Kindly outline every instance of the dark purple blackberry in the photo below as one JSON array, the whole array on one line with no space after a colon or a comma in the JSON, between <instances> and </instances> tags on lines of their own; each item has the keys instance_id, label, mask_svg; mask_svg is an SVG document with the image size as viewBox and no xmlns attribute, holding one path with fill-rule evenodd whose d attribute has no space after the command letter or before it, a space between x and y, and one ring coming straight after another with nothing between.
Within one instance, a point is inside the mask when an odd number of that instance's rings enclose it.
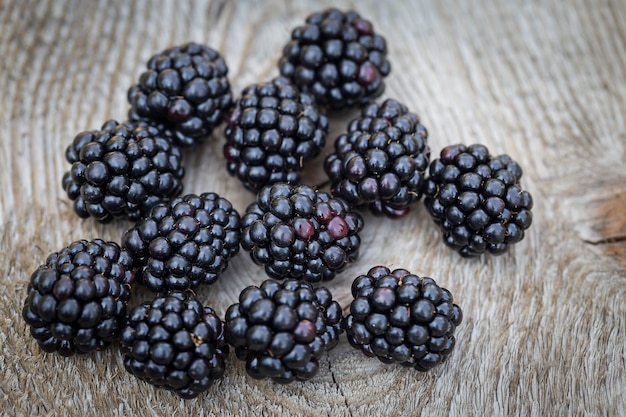
<instances>
[{"instance_id":1,"label":"dark purple blackberry","mask_svg":"<svg viewBox=\"0 0 626 417\"><path fill-rule=\"evenodd\" d=\"M278 281L266 280L259 286L250 286L243 290L239 297L239 303L231 305L226 312L226 338L229 344L233 346L238 359L246 362L246 372L255 379L272 378L275 382L288 383L294 380L309 380L319 372L319 356L337 346L341 328L342 314L340 305L333 300L330 291L323 287L314 288L309 283L293 280Z\"/></svg>"},{"instance_id":2,"label":"dark purple blackberry","mask_svg":"<svg viewBox=\"0 0 626 417\"><path fill-rule=\"evenodd\" d=\"M531 225L533 200L530 194L522 189L519 183L522 173L521 167L507 155L492 157L484 145L475 145L467 146L459 144L446 147L441 152L440 159L433 160L430 166L430 175L424 188L425 199L424 203L436 224L440 226L445 244L456 250L464 257L474 257L486 252L496 255L504 253L514 244L522 240L526 229Z\"/></svg>"},{"instance_id":3,"label":"dark purple blackberry","mask_svg":"<svg viewBox=\"0 0 626 417\"><path fill-rule=\"evenodd\" d=\"M228 124L225 130L226 143L224 147L224 155L227 161L227 168L230 174L237 177L250 190L258 192L263 186L279 182L299 183L303 164L318 155L324 146L328 127L327 117L321 112L310 94L302 93L285 78L278 78L269 82L251 85L243 90L242 95L228 119Z\"/></svg>"},{"instance_id":4,"label":"dark purple blackberry","mask_svg":"<svg viewBox=\"0 0 626 417\"><path fill-rule=\"evenodd\" d=\"M227 76L228 68L221 55L209 47L192 43L173 47L153 56L147 63L147 70L141 74L138 84L131 87L128 92L128 100L131 105L128 117L132 120L144 120L158 125L168 132L177 144L184 147L193 145L207 137L224 119L232 104L232 96Z\"/></svg>"},{"instance_id":5,"label":"dark purple blackberry","mask_svg":"<svg viewBox=\"0 0 626 417\"><path fill-rule=\"evenodd\" d=\"M331 181L332 194L341 197L354 206L367 205L375 215L385 215L392 218L400 218L409 212L411 204L420 199L430 156L430 149L427 143L427 131L414 113L409 112L405 106L394 100L386 100L382 105L372 104L364 108L361 117L353 120L349 125L348 132L341 135L335 140L335 151L326 158L324 168Z\"/></svg>"},{"instance_id":6,"label":"dark purple blackberry","mask_svg":"<svg viewBox=\"0 0 626 417\"><path fill-rule=\"evenodd\" d=\"M159 204L152 209L148 217L140 221L123 236L123 246L133 255L138 271L138 277L151 291L160 292L168 290L178 290L193 289L202 284L213 284L227 266L230 259L239 252L240 234L240 216L229 201L214 193L204 193L199 196L192 194L177 198L166 204Z\"/></svg>"},{"instance_id":7,"label":"dark purple blackberry","mask_svg":"<svg viewBox=\"0 0 626 417\"><path fill-rule=\"evenodd\" d=\"M347 264L357 259L360 245L359 233L363 226L363 220L359 214L351 210L346 202L338 198L331 198L329 194L304 185L296 186L280 183L265 187L259 192L256 202L251 204L242 218L242 247L249 252L254 262L265 267L265 271L270 277L279 279L290 278L312 282L333 279L336 274L344 270Z\"/></svg>"},{"instance_id":8,"label":"dark purple blackberry","mask_svg":"<svg viewBox=\"0 0 626 417\"><path fill-rule=\"evenodd\" d=\"M222 377L225 371L225 360L230 350L224 339L223 324L212 308L203 306L191 293L173 291L167 294L156 296L155 300L145 302L131 310L121 333L120 351L123 355L124 366L127 371L150 384L176 392L181 397L186 399L193 398L205 391L218 379Z\"/></svg>"},{"instance_id":9,"label":"dark purple blackberry","mask_svg":"<svg viewBox=\"0 0 626 417\"><path fill-rule=\"evenodd\" d=\"M361 275L355 279L351 288L354 299L350 305L350 314L346 316L343 323L350 345L360 350L369 357L375 357L385 363L395 363L421 371L427 371L445 360L452 351L456 342L453 333L462 320L462 312L459 306L453 303L453 297L447 289L439 287L432 278L417 276L403 269L391 270L382 266L371 268L367 275Z\"/></svg>"},{"instance_id":10,"label":"dark purple blackberry","mask_svg":"<svg viewBox=\"0 0 626 417\"><path fill-rule=\"evenodd\" d=\"M330 9L309 15L304 25L298 27L292 32L291 39L283 49L283 55L279 62L280 74L294 80L295 84L304 91L312 93L320 105L334 109L338 109L366 103L373 98L380 96L384 90L383 78L390 73L390 65L386 58L387 48L384 38L374 33L373 25L354 11L342 12L336 9Z\"/></svg>"},{"instance_id":11,"label":"dark purple blackberry","mask_svg":"<svg viewBox=\"0 0 626 417\"><path fill-rule=\"evenodd\" d=\"M102 127L100 131L87 131L78 134L66 151L66 160L72 164L71 170L64 174L62 184L70 199L74 201L74 210L82 218L92 217L105 224L115 218L126 218L130 220L138 220L148 212L151 207L158 203L167 201L181 192L183 188L182 181L184 170L181 164L181 154L179 149L173 146L160 130L143 122L118 124L115 120L109 120Z\"/></svg>"},{"instance_id":12,"label":"dark purple blackberry","mask_svg":"<svg viewBox=\"0 0 626 417\"><path fill-rule=\"evenodd\" d=\"M31 276L27 295L21 315L30 327L30 332L44 352L57 352L64 356L68 356L100 350L107 347L120 333L130 293L130 285L134 277L132 270L133 261L129 253L121 248L115 243L98 239L91 241L82 240L76 241L59 251L49 255L45 262Z\"/></svg>"}]
</instances>

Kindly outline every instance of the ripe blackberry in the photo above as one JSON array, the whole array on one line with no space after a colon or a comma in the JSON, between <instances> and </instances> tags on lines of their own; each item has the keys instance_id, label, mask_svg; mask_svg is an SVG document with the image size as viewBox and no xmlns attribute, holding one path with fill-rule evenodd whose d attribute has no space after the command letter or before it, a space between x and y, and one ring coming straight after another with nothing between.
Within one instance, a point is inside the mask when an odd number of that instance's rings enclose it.
<instances>
[{"instance_id":1,"label":"ripe blackberry","mask_svg":"<svg viewBox=\"0 0 626 417\"><path fill-rule=\"evenodd\" d=\"M506 252L510 246L522 240L526 229L531 225L533 200L530 194L522 189L519 183L522 173L521 167L507 155L492 157L484 145L475 145L467 146L458 144L446 147L441 152L440 159L433 160L430 166L430 175L424 188L425 199L424 203L433 219L441 228L445 244L456 250L464 257L475 257L487 251L492 254L498 255Z\"/></svg>"},{"instance_id":2,"label":"ripe blackberry","mask_svg":"<svg viewBox=\"0 0 626 417\"><path fill-rule=\"evenodd\" d=\"M229 201L214 193L204 193L199 196L191 194L171 200L168 204L159 204L152 209L148 217L141 220L122 237L123 245L134 257L139 279L152 291L157 291L194 289L201 284L212 284L227 266L230 259L239 252L240 234L240 216Z\"/></svg>"},{"instance_id":3,"label":"ripe blackberry","mask_svg":"<svg viewBox=\"0 0 626 417\"><path fill-rule=\"evenodd\" d=\"M280 74L294 80L295 84L304 91L312 93L320 105L335 109L339 109L367 103L370 99L380 96L384 90L383 78L390 73L390 65L386 58L387 52L386 42L383 37L374 33L372 24L353 11L343 12L336 9L329 9L308 16L304 25L298 27L292 32L291 39L283 49L283 55L279 62Z\"/></svg>"},{"instance_id":4,"label":"ripe blackberry","mask_svg":"<svg viewBox=\"0 0 626 417\"><path fill-rule=\"evenodd\" d=\"M130 294L130 285L133 279L132 266L133 261L129 253L121 248L115 243L97 239L92 241L80 240L72 243L63 249L48 256L45 263L32 273L28 287L28 295L23 306L22 315L26 323L30 325L30 332L44 352L57 352L64 356L86 353L106 348L119 335Z\"/></svg>"},{"instance_id":5,"label":"ripe blackberry","mask_svg":"<svg viewBox=\"0 0 626 417\"><path fill-rule=\"evenodd\" d=\"M190 43L173 47L153 56L147 63L147 70L141 74L138 84L131 87L128 92L128 100L131 105L128 117L132 120L145 120L159 125L167 131L178 145L185 147L193 145L210 135L213 129L221 123L232 104L232 96L227 76L228 68L222 56L216 51L206 46Z\"/></svg>"},{"instance_id":6,"label":"ripe blackberry","mask_svg":"<svg viewBox=\"0 0 626 417\"><path fill-rule=\"evenodd\" d=\"M346 202L338 198L331 198L329 194L304 185L295 186L281 183L263 188L258 195L257 201L251 204L242 218L242 247L249 252L254 262L265 266L265 270L270 277L279 279L290 278L312 282L333 279L336 274L344 270L348 263L357 259L360 242L359 232L363 226L363 220L359 214L351 210Z\"/></svg>"},{"instance_id":7,"label":"ripe blackberry","mask_svg":"<svg viewBox=\"0 0 626 417\"><path fill-rule=\"evenodd\" d=\"M109 120L102 127L100 131L87 131L78 134L66 151L66 160L72 164L71 170L64 174L62 184L70 199L74 201L74 210L82 218L92 217L103 224L115 218L126 218L130 220L137 220L147 213L149 209L157 203L166 201L180 193L183 189L182 180L185 171L181 165L181 154L179 149L173 146L157 128L142 122L120 124L113 120Z\"/></svg>"},{"instance_id":8,"label":"ripe blackberry","mask_svg":"<svg viewBox=\"0 0 626 417\"><path fill-rule=\"evenodd\" d=\"M249 86L243 90L242 95L228 119L228 124L225 130L226 142L224 149L224 155L227 161L227 168L230 174L239 178L247 189L257 192L265 185L281 182L298 183L303 164L318 155L324 146L328 127L328 121L325 115L321 112L310 94L302 93L285 78L280 77L272 81Z\"/></svg>"},{"instance_id":9,"label":"ripe blackberry","mask_svg":"<svg viewBox=\"0 0 626 417\"><path fill-rule=\"evenodd\" d=\"M238 303L231 305L226 312L226 338L229 344L233 346L238 359L246 362L246 372L255 379L272 378L275 382L288 383L296 379L301 381L308 380L315 376L319 370L318 360L323 353L337 346L341 328L342 314L340 305L333 300L330 291L323 287L314 288L309 283L293 280L286 280L280 283L272 280L266 280L259 286L249 286L241 292Z\"/></svg>"},{"instance_id":10,"label":"ripe blackberry","mask_svg":"<svg viewBox=\"0 0 626 417\"><path fill-rule=\"evenodd\" d=\"M326 158L324 168L331 181L332 194L343 198L350 204L356 206L367 205L375 215L385 215L392 218L399 218L409 213L409 206L421 197L431 151L427 143L427 131L415 114L408 111L407 107L392 99L385 101L382 105L372 104L364 108L361 117L353 120L349 125L348 132L341 135L335 140L335 151Z\"/></svg>"},{"instance_id":11,"label":"ripe blackberry","mask_svg":"<svg viewBox=\"0 0 626 417\"><path fill-rule=\"evenodd\" d=\"M191 293L173 291L167 294L157 296L154 300L145 302L132 309L121 332L120 350L123 355L124 366L127 371L150 384L176 392L181 397L187 399L195 397L209 388L214 381L222 377L225 371L225 360L230 350L224 339L223 324L212 308L203 306Z\"/></svg>"},{"instance_id":12,"label":"ripe blackberry","mask_svg":"<svg viewBox=\"0 0 626 417\"><path fill-rule=\"evenodd\" d=\"M400 364L407 367L413 367L419 371L427 371L445 360L452 351L456 342L453 333L462 320L462 312L459 306L453 303L453 297L447 289L439 287L432 278L417 276L404 269L391 270L382 266L371 268L367 275L361 275L354 280L351 290L354 298L350 305L350 314L346 316L343 323L350 345L360 350L369 357L377 357L381 362Z\"/></svg>"}]
</instances>

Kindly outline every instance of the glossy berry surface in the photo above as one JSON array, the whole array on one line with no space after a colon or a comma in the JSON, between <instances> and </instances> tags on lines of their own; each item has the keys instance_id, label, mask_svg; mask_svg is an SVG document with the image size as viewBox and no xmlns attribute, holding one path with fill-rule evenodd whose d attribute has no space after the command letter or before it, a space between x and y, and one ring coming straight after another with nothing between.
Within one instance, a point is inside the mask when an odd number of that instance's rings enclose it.
<instances>
[{"instance_id":1,"label":"glossy berry surface","mask_svg":"<svg viewBox=\"0 0 626 417\"><path fill-rule=\"evenodd\" d=\"M319 372L319 357L337 345L341 329L342 314L340 305L333 300L330 291L323 287L314 288L310 283L293 280L286 280L281 282L266 280L259 286L249 286L241 292L238 303L231 305L226 312L226 336L228 343L234 347L237 358L246 362L246 372L255 379L270 378L276 382L287 383L297 380L309 380Z\"/></svg>"},{"instance_id":2,"label":"glossy berry surface","mask_svg":"<svg viewBox=\"0 0 626 417\"><path fill-rule=\"evenodd\" d=\"M143 120L157 125L168 132L169 136L180 146L186 147L196 144L210 135L213 129L223 121L232 104L232 94L227 76L228 68L222 56L210 47L192 43L169 48L149 59L146 71L142 73L137 84L131 87L128 92L128 100L131 105L128 117L132 120Z\"/></svg>"},{"instance_id":3,"label":"glossy berry surface","mask_svg":"<svg viewBox=\"0 0 626 417\"><path fill-rule=\"evenodd\" d=\"M324 146L328 129L328 121L315 102L312 95L301 92L285 78L278 78L269 82L251 85L245 88L228 119L225 135L224 155L226 159L228 172L239 179L247 189L257 192L265 185L283 182L295 184L299 183L302 169L304 164L318 155Z\"/></svg>"},{"instance_id":4,"label":"glossy berry surface","mask_svg":"<svg viewBox=\"0 0 626 417\"><path fill-rule=\"evenodd\" d=\"M30 327L30 332L44 352L57 352L64 356L68 356L100 350L110 345L119 335L130 294L130 285L134 277L132 270L133 261L129 253L121 248L115 243L98 239L91 241L82 240L76 241L59 251L49 255L45 263L32 273L28 287L28 295L23 306L22 317Z\"/></svg>"},{"instance_id":5,"label":"glossy berry surface","mask_svg":"<svg viewBox=\"0 0 626 417\"><path fill-rule=\"evenodd\" d=\"M135 221L146 215L150 208L161 202L165 202L179 194L183 188L182 181L184 170L181 164L182 157L178 147L173 146L162 131L143 122L118 124L114 119L105 123L99 131L86 131L78 134L66 151L66 160L72 164L70 171L64 174L62 184L70 199L74 201L74 211L82 218L92 217L103 224L116 218L123 218Z\"/></svg>"},{"instance_id":6,"label":"glossy berry surface","mask_svg":"<svg viewBox=\"0 0 626 417\"><path fill-rule=\"evenodd\" d=\"M214 193L204 193L200 195L189 194L175 199L166 204L160 204L154 207L148 216L126 232L123 237L123 246L133 255L138 271L138 279L154 292L173 290L196 289L200 284L213 284L227 266L230 259L238 253L240 241L240 216L229 201Z\"/></svg>"},{"instance_id":7,"label":"glossy berry surface","mask_svg":"<svg viewBox=\"0 0 626 417\"><path fill-rule=\"evenodd\" d=\"M333 195L344 199L352 206L366 206L376 215L383 215L393 218L399 218L409 213L411 204L421 198L430 156L430 149L427 143L427 131L414 113L409 112L406 106L394 100L388 99L380 105L370 104L364 108L360 117L351 121L348 126L348 132L340 135L335 142L335 149L325 160L324 168L330 180Z\"/></svg>"},{"instance_id":8,"label":"glossy berry surface","mask_svg":"<svg viewBox=\"0 0 626 417\"><path fill-rule=\"evenodd\" d=\"M304 185L295 186L281 183L263 188L258 195L257 201L249 205L242 219L242 247L249 252L254 262L265 267L265 271L270 277L279 279L290 278L312 282L332 279L358 257L360 242L359 232L363 227L363 221L360 215L352 210L344 200L337 198L332 198L329 194Z\"/></svg>"},{"instance_id":9,"label":"glossy berry surface","mask_svg":"<svg viewBox=\"0 0 626 417\"><path fill-rule=\"evenodd\" d=\"M343 12L336 9L328 9L324 11L312 14L306 18L305 24L293 30L290 41L285 45L279 64L280 74L291 79L295 84L304 91L312 93L319 104L332 109L340 109L366 103L382 94L384 90L383 78L390 73L390 64L386 58L387 48L385 39L374 32L372 23L364 19L354 11Z\"/></svg>"},{"instance_id":10,"label":"glossy berry surface","mask_svg":"<svg viewBox=\"0 0 626 417\"><path fill-rule=\"evenodd\" d=\"M228 354L229 348L224 339L224 325L212 308L206 307L191 294L174 290L166 295L160 295L135 307L130 311L121 335L120 348L126 370L137 377L153 385L176 392L179 396L186 399L193 398L206 391L216 379L221 378L225 371L225 360Z\"/></svg>"},{"instance_id":11,"label":"glossy berry surface","mask_svg":"<svg viewBox=\"0 0 626 417\"><path fill-rule=\"evenodd\" d=\"M452 145L443 149L439 158L432 161L429 170L429 176L424 191L425 196L424 203L432 218L442 231L445 244L456 250L464 257L474 257L486 252L497 255L507 252L512 244L516 244L524 238L526 229L531 226L533 201L530 193L522 189L519 182L522 175L521 166L507 155L491 156L484 145Z\"/></svg>"},{"instance_id":12,"label":"glossy berry surface","mask_svg":"<svg viewBox=\"0 0 626 417\"><path fill-rule=\"evenodd\" d=\"M350 312L345 318L343 323L350 345L362 351L366 356L375 357L385 363L395 363L421 371L426 371L445 361L455 347L456 341L453 333L462 320L462 312L459 306L453 303L453 297L447 289L439 287L432 278L417 276L402 268L391 271L388 267L378 266L373 268L365 275L360 275L354 280L351 290L354 298L349 307Z\"/></svg>"}]
</instances>

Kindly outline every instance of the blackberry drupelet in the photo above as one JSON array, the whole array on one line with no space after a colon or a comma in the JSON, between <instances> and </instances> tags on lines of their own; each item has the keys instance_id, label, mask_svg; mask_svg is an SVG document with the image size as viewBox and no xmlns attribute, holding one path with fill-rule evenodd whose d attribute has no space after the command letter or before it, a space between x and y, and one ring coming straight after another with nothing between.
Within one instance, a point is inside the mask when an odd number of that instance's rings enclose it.
<instances>
[{"instance_id":1,"label":"blackberry drupelet","mask_svg":"<svg viewBox=\"0 0 626 417\"><path fill-rule=\"evenodd\" d=\"M128 100L131 105L128 117L132 120L144 120L158 125L169 133L171 138L180 146L187 147L195 144L207 137L224 119L232 104L232 94L227 76L228 68L222 56L210 47L193 43L189 43L179 46L173 47L153 56L147 63L147 70L141 74L138 84L131 87L128 92Z\"/></svg>"},{"instance_id":2,"label":"blackberry drupelet","mask_svg":"<svg viewBox=\"0 0 626 417\"><path fill-rule=\"evenodd\" d=\"M417 276L404 269L397 269L393 271L384 266L377 266L370 269L367 275L361 275L354 280L351 290L354 298L350 305L350 312L345 318L343 323L350 345L362 351L366 356L378 358L381 362L398 364L421 371L427 371L445 360L452 351L456 342L453 333L462 320L462 312L459 306L453 303L453 297L449 291L438 286L432 278Z\"/></svg>"},{"instance_id":3,"label":"blackberry drupelet","mask_svg":"<svg viewBox=\"0 0 626 417\"><path fill-rule=\"evenodd\" d=\"M255 379L269 378L279 383L288 383L294 380L309 380L319 372L318 360L323 353L330 350L336 346L341 332L342 312L338 303L332 300L332 296L329 290L323 287L314 288L311 284L302 281L288 280L281 282L266 280L259 286L249 286L241 292L238 303L231 305L226 312L226 338L229 344L233 346L238 359L246 362L246 372Z\"/></svg>"},{"instance_id":4,"label":"blackberry drupelet","mask_svg":"<svg viewBox=\"0 0 626 417\"><path fill-rule=\"evenodd\" d=\"M183 188L182 181L184 170L181 164L181 154L179 149L173 146L160 130L143 122L118 124L115 120L109 120L102 126L101 130L87 131L78 134L66 151L66 160L72 164L71 170L64 174L62 184L70 199L74 201L74 210L82 218L94 217L99 222L105 223L117 218L126 218L134 221L140 219L157 203L167 201L181 192Z\"/></svg>"},{"instance_id":5,"label":"blackberry drupelet","mask_svg":"<svg viewBox=\"0 0 626 417\"><path fill-rule=\"evenodd\" d=\"M409 112L406 106L394 100L388 99L381 105L371 104L363 109L361 117L353 120L348 127L348 132L341 135L335 140L335 151L326 158L324 168L331 181L331 188L333 195L344 199L353 206L367 205L375 215L385 215L392 218L400 218L409 213L410 205L421 198L430 156L430 149L427 143L427 131L414 113Z\"/></svg>"},{"instance_id":6,"label":"blackberry drupelet","mask_svg":"<svg viewBox=\"0 0 626 417\"><path fill-rule=\"evenodd\" d=\"M230 174L237 177L250 191L258 192L263 186L279 182L299 183L303 164L318 155L324 146L328 127L328 121L325 115L321 112L310 94L302 93L285 78L280 77L269 82L251 85L243 90L242 95L228 119L228 124L225 130L226 143L224 147L224 155L227 161L227 168Z\"/></svg>"},{"instance_id":7,"label":"blackberry drupelet","mask_svg":"<svg viewBox=\"0 0 626 417\"><path fill-rule=\"evenodd\" d=\"M336 9L330 9L309 15L304 25L292 30L291 39L283 49L283 55L279 61L280 74L289 78L304 91L313 93L319 105L335 109L340 109L366 103L373 98L380 96L384 90L383 78L390 73L390 64L386 58L387 48L385 39L374 32L372 24L353 11L343 12Z\"/></svg>"},{"instance_id":8,"label":"blackberry drupelet","mask_svg":"<svg viewBox=\"0 0 626 417\"><path fill-rule=\"evenodd\" d=\"M133 255L138 271L138 277L151 291L160 292L168 290L196 289L200 284L213 284L228 265L228 261L239 252L240 234L240 216L229 201L214 193L204 193L199 196L191 194L171 200L168 204L159 204L152 209L148 217L140 221L123 236L123 246Z\"/></svg>"},{"instance_id":9,"label":"blackberry drupelet","mask_svg":"<svg viewBox=\"0 0 626 417\"><path fill-rule=\"evenodd\" d=\"M115 243L97 239L92 241L81 240L76 241L59 251L49 255L46 260L31 276L28 288L28 295L23 306L22 315L26 323L30 325L30 332L44 352L57 352L64 356L102 350L118 337L126 311L127 302L130 296L130 286L134 277L132 270L133 260L129 253L121 248Z\"/></svg>"},{"instance_id":10,"label":"blackberry drupelet","mask_svg":"<svg viewBox=\"0 0 626 417\"><path fill-rule=\"evenodd\" d=\"M328 193L315 190L311 187L304 185L295 186L281 183L263 188L258 195L257 201L249 205L242 219L242 247L249 252L254 262L265 267L265 271L270 277L279 279L290 278L312 282L331 280L351 262L357 259L360 245L359 233L363 226L363 220L359 214L351 210L347 203L341 199L331 197Z\"/></svg>"},{"instance_id":11,"label":"blackberry drupelet","mask_svg":"<svg viewBox=\"0 0 626 417\"><path fill-rule=\"evenodd\" d=\"M203 306L194 296L187 292L173 291L169 293L157 296L151 301L147 301L131 310L121 334L120 350L123 355L124 366L127 371L150 384L176 392L181 398L188 399L193 398L205 391L218 379L222 377L225 371L225 361L230 349L224 340L223 324L212 308Z\"/></svg>"},{"instance_id":12,"label":"blackberry drupelet","mask_svg":"<svg viewBox=\"0 0 626 417\"><path fill-rule=\"evenodd\" d=\"M521 167L507 155L491 156L484 145L473 145L467 146L459 144L446 147L441 152L440 158L433 160L429 168L430 174L424 189L425 198L424 203L433 219L442 231L445 244L456 250L464 257L474 257L486 252L496 255L504 253L514 244L522 240L526 230L531 226L533 201L530 193L522 189L519 183L522 173Z\"/></svg>"}]
</instances>

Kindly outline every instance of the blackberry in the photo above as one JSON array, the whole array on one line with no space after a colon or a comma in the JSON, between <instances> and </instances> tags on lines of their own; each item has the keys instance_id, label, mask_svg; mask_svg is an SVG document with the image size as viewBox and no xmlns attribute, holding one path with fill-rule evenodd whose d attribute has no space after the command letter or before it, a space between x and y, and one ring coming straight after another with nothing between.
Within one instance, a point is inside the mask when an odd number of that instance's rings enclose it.
<instances>
[{"instance_id":1,"label":"blackberry","mask_svg":"<svg viewBox=\"0 0 626 417\"><path fill-rule=\"evenodd\" d=\"M350 305L350 312L345 318L343 323L350 345L362 351L366 356L378 358L382 363L393 363L408 367L412 367L419 371L427 371L445 360L452 351L456 342L453 333L462 320L462 312L459 306L453 303L453 297L449 291L438 286L432 278L417 276L404 269L397 269L393 271L383 266L378 266L369 270L368 274L358 276L354 281L351 289L354 299Z\"/></svg>"},{"instance_id":2,"label":"blackberry","mask_svg":"<svg viewBox=\"0 0 626 417\"><path fill-rule=\"evenodd\" d=\"M105 224L115 218L126 218L130 220L137 220L147 213L151 207L160 202L164 202L179 194L183 190L182 180L185 171L181 165L181 151L176 147L172 146L161 131L142 122L120 124L113 120L109 120L102 127L100 131L87 131L78 134L66 151L66 160L72 164L70 171L64 174L62 184L70 199L74 201L74 211L82 218L92 217Z\"/></svg>"},{"instance_id":3,"label":"blackberry","mask_svg":"<svg viewBox=\"0 0 626 417\"><path fill-rule=\"evenodd\" d=\"M232 94L227 76L228 68L222 56L210 47L193 43L189 43L173 47L151 57L147 64L147 70L141 74L138 84L131 87L128 92L128 100L131 105L128 117L132 120L145 120L159 125L167 131L179 146L186 147L193 145L207 137L223 120L232 105Z\"/></svg>"},{"instance_id":4,"label":"blackberry","mask_svg":"<svg viewBox=\"0 0 626 417\"><path fill-rule=\"evenodd\" d=\"M63 249L48 256L45 263L37 268L30 277L27 296L22 311L23 318L30 327L30 332L44 352L57 352L64 356L102 350L118 337L126 311L127 302L130 296L130 285L133 279L132 265L133 261L129 253L121 248L115 243L97 239L92 241L80 240L72 243Z\"/></svg>"},{"instance_id":5,"label":"blackberry","mask_svg":"<svg viewBox=\"0 0 626 417\"><path fill-rule=\"evenodd\" d=\"M440 158L433 160L429 168L430 174L424 189L425 198L424 203L433 219L443 232L444 243L457 251L464 257L474 257L486 252L496 255L504 253L514 244L522 240L526 229L531 225L533 200L530 194L522 189L519 183L522 173L521 167L507 155L491 156L484 145L473 145L467 146L459 144L446 147L441 151Z\"/></svg>"},{"instance_id":6,"label":"blackberry","mask_svg":"<svg viewBox=\"0 0 626 417\"><path fill-rule=\"evenodd\" d=\"M302 93L286 79L281 77L266 83L254 84L244 89L242 95L228 119L228 124L225 130L226 143L224 147L224 155L227 161L227 168L230 174L237 177L250 190L257 192L265 185L281 182L298 183L303 164L318 155L324 146L328 127L328 121L325 115L321 112L310 94Z\"/></svg>"},{"instance_id":7,"label":"blackberry","mask_svg":"<svg viewBox=\"0 0 626 417\"><path fill-rule=\"evenodd\" d=\"M329 9L307 16L305 24L293 30L290 40L283 49L283 55L279 61L280 74L294 80L295 84L304 91L312 93L320 105L335 109L340 109L366 103L371 99L380 96L384 90L383 78L390 73L390 64L386 58L387 48L385 39L374 32L373 25L354 11L343 12L336 9Z\"/></svg>"},{"instance_id":8,"label":"blackberry","mask_svg":"<svg viewBox=\"0 0 626 417\"><path fill-rule=\"evenodd\" d=\"M229 201L214 193L204 193L199 196L191 194L171 200L168 204L159 204L152 209L149 216L140 221L123 236L123 245L134 257L139 279L152 291L195 289L201 284L212 284L227 266L230 259L239 252L240 234L240 216Z\"/></svg>"},{"instance_id":9,"label":"blackberry","mask_svg":"<svg viewBox=\"0 0 626 417\"><path fill-rule=\"evenodd\" d=\"M333 300L330 291L323 287L314 288L309 283L293 280L280 281L266 280L259 286L249 286L241 292L238 303L231 305L226 312L226 338L229 344L233 346L238 359L246 362L246 372L255 379L270 378L276 382L287 383L297 380L309 380L319 372L319 356L337 346L341 328L342 314L340 305Z\"/></svg>"},{"instance_id":10,"label":"blackberry","mask_svg":"<svg viewBox=\"0 0 626 417\"><path fill-rule=\"evenodd\" d=\"M312 282L331 279L357 258L360 244L359 232L363 226L363 220L359 214L351 210L346 202L338 198L332 198L329 194L304 185L295 186L281 183L263 188L258 195L257 201L249 205L242 219L242 247L249 252L254 262L265 267L265 271L270 277L279 279L290 278Z\"/></svg>"},{"instance_id":11,"label":"blackberry","mask_svg":"<svg viewBox=\"0 0 626 417\"><path fill-rule=\"evenodd\" d=\"M147 301L131 310L121 333L120 348L125 369L136 377L158 387L176 392L179 396L186 399L193 398L205 391L218 379L222 377L225 371L225 360L230 350L224 339L223 324L212 308L205 307L192 294L178 291L173 291L167 294L159 295L151 301Z\"/></svg>"},{"instance_id":12,"label":"blackberry","mask_svg":"<svg viewBox=\"0 0 626 417\"><path fill-rule=\"evenodd\" d=\"M331 188L333 195L344 198L349 204L356 206L367 205L375 215L385 215L392 218L398 218L408 214L410 204L420 199L430 156L430 149L427 143L427 131L415 114L408 111L407 107L394 100L388 99L381 105L371 104L363 109L361 117L353 120L348 127L348 132L339 136L335 142L335 151L326 158L324 168L331 181Z\"/></svg>"}]
</instances>

